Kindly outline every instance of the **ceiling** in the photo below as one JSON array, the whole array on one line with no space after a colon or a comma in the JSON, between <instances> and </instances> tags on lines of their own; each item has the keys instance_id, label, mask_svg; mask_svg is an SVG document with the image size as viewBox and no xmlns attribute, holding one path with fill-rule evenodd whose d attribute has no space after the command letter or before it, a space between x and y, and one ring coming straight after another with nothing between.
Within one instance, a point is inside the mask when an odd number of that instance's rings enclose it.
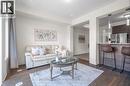
<instances>
[{"instance_id":1,"label":"ceiling","mask_svg":"<svg viewBox=\"0 0 130 86\"><path fill-rule=\"evenodd\" d=\"M102 26L108 25L108 20L110 20L110 23L114 23L124 21L127 19L123 17L123 14L127 11L123 10L115 14L112 13L111 17L109 17L107 16L99 19L99 25Z\"/></svg>"},{"instance_id":2,"label":"ceiling","mask_svg":"<svg viewBox=\"0 0 130 86\"><path fill-rule=\"evenodd\" d=\"M50 16L50 17L62 19L68 21L72 21L74 19L84 15L99 8L100 8L113 2L117 0L16 0L16 10L25 12L29 12L44 16Z\"/></svg>"}]
</instances>

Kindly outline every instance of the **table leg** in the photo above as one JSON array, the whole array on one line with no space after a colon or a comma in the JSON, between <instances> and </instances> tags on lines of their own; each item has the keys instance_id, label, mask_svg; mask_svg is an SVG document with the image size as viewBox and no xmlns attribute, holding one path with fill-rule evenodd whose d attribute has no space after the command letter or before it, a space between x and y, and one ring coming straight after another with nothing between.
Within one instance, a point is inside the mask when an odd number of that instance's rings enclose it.
<instances>
[{"instance_id":1,"label":"table leg","mask_svg":"<svg viewBox=\"0 0 130 86\"><path fill-rule=\"evenodd\" d=\"M52 75L53 67L50 63L50 78L52 81Z\"/></svg>"},{"instance_id":2,"label":"table leg","mask_svg":"<svg viewBox=\"0 0 130 86\"><path fill-rule=\"evenodd\" d=\"M76 68L75 68L77 71L77 61L76 64Z\"/></svg>"},{"instance_id":3,"label":"table leg","mask_svg":"<svg viewBox=\"0 0 130 86\"><path fill-rule=\"evenodd\" d=\"M74 79L74 64L72 64L72 79Z\"/></svg>"},{"instance_id":4,"label":"table leg","mask_svg":"<svg viewBox=\"0 0 130 86\"><path fill-rule=\"evenodd\" d=\"M60 71L62 71L61 68L60 66Z\"/></svg>"}]
</instances>

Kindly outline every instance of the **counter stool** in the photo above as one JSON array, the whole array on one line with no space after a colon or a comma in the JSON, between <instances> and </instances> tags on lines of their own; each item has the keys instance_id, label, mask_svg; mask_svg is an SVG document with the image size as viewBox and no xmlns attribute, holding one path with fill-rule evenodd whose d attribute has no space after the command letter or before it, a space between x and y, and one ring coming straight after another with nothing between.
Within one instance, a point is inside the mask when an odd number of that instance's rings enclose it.
<instances>
[{"instance_id":1,"label":"counter stool","mask_svg":"<svg viewBox=\"0 0 130 86\"><path fill-rule=\"evenodd\" d=\"M114 65L115 66L113 70L117 69L116 68L116 60L114 47L110 46L112 45L106 44L108 45L104 45L102 46L103 56L103 66L104 64L104 57L105 53L110 53L112 57L112 53L113 53L113 57L114 61L113 59Z\"/></svg>"},{"instance_id":2,"label":"counter stool","mask_svg":"<svg viewBox=\"0 0 130 86\"><path fill-rule=\"evenodd\" d=\"M122 47L121 52L123 55L123 68L121 72L120 72L121 74L124 70L124 69L126 62L126 56L130 56L130 47Z\"/></svg>"}]
</instances>

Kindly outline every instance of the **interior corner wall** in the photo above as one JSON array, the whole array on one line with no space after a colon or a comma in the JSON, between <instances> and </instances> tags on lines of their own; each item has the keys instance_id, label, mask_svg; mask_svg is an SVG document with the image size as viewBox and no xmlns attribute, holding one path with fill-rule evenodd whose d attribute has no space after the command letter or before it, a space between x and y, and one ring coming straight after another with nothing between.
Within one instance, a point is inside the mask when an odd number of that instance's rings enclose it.
<instances>
[{"instance_id":1,"label":"interior corner wall","mask_svg":"<svg viewBox=\"0 0 130 86\"><path fill-rule=\"evenodd\" d=\"M16 33L17 43L18 57L19 61L19 65L25 64L25 58L24 54L25 52L25 47L28 45L62 45L68 48L68 43L67 43L69 32L68 30L70 29L67 29L68 25L58 23L54 23L54 22L42 19L31 15L19 14L16 13ZM57 39L58 37L57 41L53 42L39 42L34 40L34 29L38 29L53 30L57 31Z\"/></svg>"},{"instance_id":2,"label":"interior corner wall","mask_svg":"<svg viewBox=\"0 0 130 86\"><path fill-rule=\"evenodd\" d=\"M97 63L97 38L98 40L97 31L97 21L96 17L91 17L90 21L90 25L89 26L90 30L89 33L90 31L89 36L89 45L90 43L89 54L90 55L89 58L90 56L89 61L91 64L97 65L98 61Z\"/></svg>"},{"instance_id":3,"label":"interior corner wall","mask_svg":"<svg viewBox=\"0 0 130 86\"><path fill-rule=\"evenodd\" d=\"M9 40L7 36L8 36L8 18L2 18L0 24L1 22L1 29L0 27L1 31L0 37L1 35L0 39L0 43L1 41L0 46L1 46L0 49L1 47L0 51L1 53L0 54L1 60L0 58L1 64L1 69L0 70L1 70L0 74L1 73L0 77L1 81L0 84L5 80L8 72L8 61L9 61L8 57L9 57L7 53L8 53L8 47L7 43L8 45L8 40Z\"/></svg>"},{"instance_id":4,"label":"interior corner wall","mask_svg":"<svg viewBox=\"0 0 130 86\"><path fill-rule=\"evenodd\" d=\"M0 16L0 57L2 57L2 18ZM3 69L2 65L0 65L0 86L2 85L2 67ZM2 63L2 58L0 58L0 64L3 64Z\"/></svg>"},{"instance_id":5,"label":"interior corner wall","mask_svg":"<svg viewBox=\"0 0 130 86\"><path fill-rule=\"evenodd\" d=\"M68 47L69 51L71 51L72 56L73 54L73 27L72 26L68 26L68 28L66 29L68 29L67 42Z\"/></svg>"}]
</instances>

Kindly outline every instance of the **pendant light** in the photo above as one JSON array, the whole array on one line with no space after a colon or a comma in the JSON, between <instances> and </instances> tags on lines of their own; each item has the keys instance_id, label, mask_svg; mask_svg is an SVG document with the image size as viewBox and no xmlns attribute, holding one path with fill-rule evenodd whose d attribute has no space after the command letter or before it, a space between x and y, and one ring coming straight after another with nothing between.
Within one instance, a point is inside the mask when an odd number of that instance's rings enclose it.
<instances>
[{"instance_id":1,"label":"pendant light","mask_svg":"<svg viewBox=\"0 0 130 86\"><path fill-rule=\"evenodd\" d=\"M108 14L108 27L107 32L110 36L112 34L112 30L111 21L111 15L113 14Z\"/></svg>"},{"instance_id":2,"label":"pendant light","mask_svg":"<svg viewBox=\"0 0 130 86\"><path fill-rule=\"evenodd\" d=\"M125 25L130 26L130 19L128 17L127 20L127 24Z\"/></svg>"},{"instance_id":3,"label":"pendant light","mask_svg":"<svg viewBox=\"0 0 130 86\"><path fill-rule=\"evenodd\" d=\"M112 28L111 23L110 19L111 21L111 14L109 14L108 17L108 28L111 29Z\"/></svg>"},{"instance_id":4,"label":"pendant light","mask_svg":"<svg viewBox=\"0 0 130 86\"><path fill-rule=\"evenodd\" d=\"M112 32L111 19L111 14L108 14L108 29L106 29L106 33L108 34L108 40L109 38L108 43L111 43L111 36Z\"/></svg>"},{"instance_id":5,"label":"pendant light","mask_svg":"<svg viewBox=\"0 0 130 86\"><path fill-rule=\"evenodd\" d=\"M123 17L126 18L126 25L129 26L130 26L130 8L128 8L127 10L126 8L126 13L123 14Z\"/></svg>"}]
</instances>

